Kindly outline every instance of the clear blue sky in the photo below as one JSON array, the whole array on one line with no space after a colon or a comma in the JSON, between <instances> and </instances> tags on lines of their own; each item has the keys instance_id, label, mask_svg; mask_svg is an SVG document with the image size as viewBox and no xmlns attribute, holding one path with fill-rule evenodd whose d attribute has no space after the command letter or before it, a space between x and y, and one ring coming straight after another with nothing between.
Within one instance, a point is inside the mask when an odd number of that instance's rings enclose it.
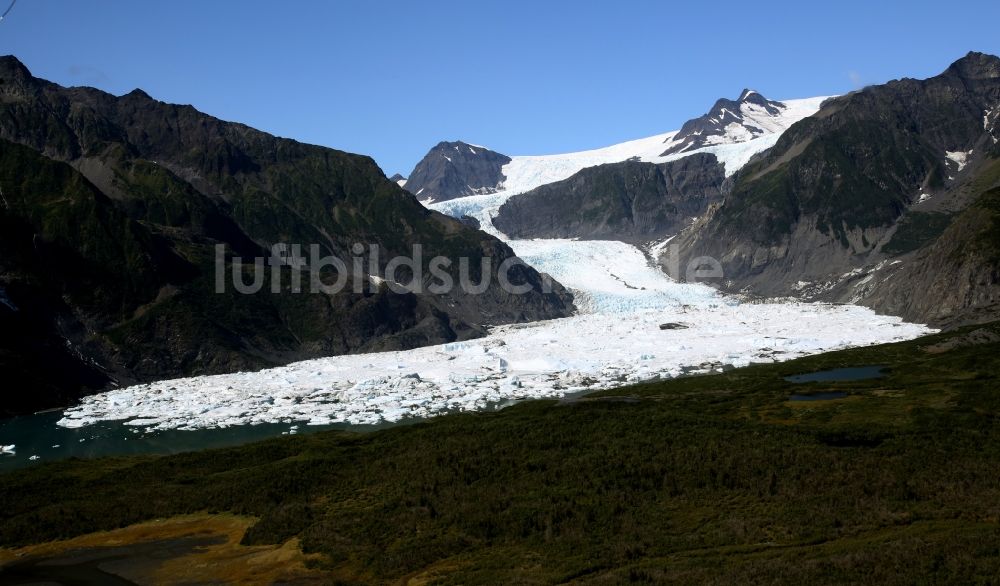
<instances>
[{"instance_id":1,"label":"clear blue sky","mask_svg":"<svg viewBox=\"0 0 1000 586\"><path fill-rule=\"evenodd\" d=\"M164 102L188 103L219 118L239 121L282 136L373 156L387 173L407 172L439 140L462 139L509 154L542 154L592 148L670 130L707 110L718 96L735 98L744 86L776 99L833 94L896 78L934 76L971 49L1000 55L1000 2L781 2L642 2L400 1L259 2L253 1L21 0L0 27L0 53L17 55L36 75L66 85L91 85L119 95L138 87Z\"/></svg>"}]
</instances>

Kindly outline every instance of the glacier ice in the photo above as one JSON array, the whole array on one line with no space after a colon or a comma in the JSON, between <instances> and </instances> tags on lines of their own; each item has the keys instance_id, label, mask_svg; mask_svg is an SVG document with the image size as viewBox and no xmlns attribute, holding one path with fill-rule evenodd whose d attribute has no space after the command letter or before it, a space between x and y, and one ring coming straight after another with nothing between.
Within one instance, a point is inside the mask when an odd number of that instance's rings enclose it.
<instances>
[{"instance_id":1,"label":"glacier ice","mask_svg":"<svg viewBox=\"0 0 1000 586\"><path fill-rule=\"evenodd\" d=\"M715 152L730 175L757 153L772 146L791 121L814 113L824 98L786 102L788 119L761 137L660 157L670 133L581 153L513 158L503 169L506 179L503 191L427 205L449 215L476 217L483 229L507 241L519 257L573 290L580 312L568 318L495 327L484 338L404 351L340 356L301 362L268 370L178 379L139 385L85 397L80 404L65 411L59 425L78 428L103 420L124 420L128 425L158 429L193 429L263 423L296 422L317 425L340 422L367 424L433 415L456 410L476 410L518 399L551 397L719 368L783 360L836 349L910 339L934 330L856 306L798 303L742 303L705 285L676 283L653 265L639 248L622 242L563 240L507 240L491 223L498 207L512 195L567 177L585 167L633 158L659 163L701 152ZM660 329L661 323L683 323L687 329ZM652 251L662 251L670 240L651 244Z\"/></svg>"},{"instance_id":2,"label":"glacier ice","mask_svg":"<svg viewBox=\"0 0 1000 586\"><path fill-rule=\"evenodd\" d=\"M450 411L482 409L512 399L560 397L568 393L609 388L643 380L675 377L694 368L703 372L723 363L735 366L788 359L841 348L909 339L932 331L858 306L797 303L741 303L704 285L675 283L651 266L637 248L617 242L590 242L566 240L512 242L517 252L573 289L583 304L580 314L561 319L496 327L484 338L404 351L329 357L261 371L170 380L113 390L84 398L80 404L66 411L59 425L78 428L101 420L127 420L127 424L162 429L188 429L282 422L370 424L410 417L426 417ZM660 330L659 324L676 321L690 326L680 330Z\"/></svg>"}]
</instances>

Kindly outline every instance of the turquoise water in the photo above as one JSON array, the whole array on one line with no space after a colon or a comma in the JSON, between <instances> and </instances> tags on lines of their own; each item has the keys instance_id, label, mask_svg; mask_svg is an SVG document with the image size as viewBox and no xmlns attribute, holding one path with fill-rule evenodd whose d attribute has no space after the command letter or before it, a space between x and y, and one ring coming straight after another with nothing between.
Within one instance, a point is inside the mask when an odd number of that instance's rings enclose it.
<instances>
[{"instance_id":1,"label":"turquoise water","mask_svg":"<svg viewBox=\"0 0 1000 586\"><path fill-rule=\"evenodd\" d=\"M313 433L328 430L340 430L356 432L368 432L421 422L427 418L412 418L370 425L337 424L317 426L307 425L303 422L245 425L199 430L173 430L155 431L144 427L127 425L121 421L105 421L79 428L63 428L56 424L63 416L61 409L0 420L0 445L15 444L16 454L0 454L0 473L62 459L147 454L171 454L206 449L239 445L289 434ZM524 402L539 399L511 399L488 405L481 411L496 411ZM594 391L584 390L565 394L560 401L570 403Z\"/></svg>"},{"instance_id":2,"label":"turquoise water","mask_svg":"<svg viewBox=\"0 0 1000 586\"><path fill-rule=\"evenodd\" d=\"M340 424L317 426L310 426L302 422L232 426L228 428L185 431L176 430L154 431L142 427L126 425L121 421L100 422L81 428L64 428L55 424L63 416L60 410L0 420L0 445L16 445L15 454L0 454L0 472L67 458L93 458L107 456L145 454L169 454L204 449L239 445L292 433L309 433L335 429L360 432L368 432L421 421L416 419L373 425ZM853 381L885 376L882 365L834 369L786 377L787 381L795 383ZM847 393L827 392L823 393L791 395L790 401L830 400L845 397ZM487 410L500 409L521 402L513 400L490 406ZM563 400L569 401L591 393L585 391L566 395Z\"/></svg>"},{"instance_id":3,"label":"turquoise water","mask_svg":"<svg viewBox=\"0 0 1000 586\"><path fill-rule=\"evenodd\" d=\"M101 422L81 428L69 429L55 425L62 416L61 410L0 420L0 445L15 444L16 454L0 454L0 471L12 470L51 461L74 457L89 458L117 455L148 454L170 454L208 448L232 446L279 436L290 433L308 433L325 430L336 429L365 432L411 423L417 420L369 425L340 424L319 426L309 426L302 423L288 423L233 426L228 428L185 431L173 430L153 431L119 422ZM37 456L38 460L31 460L31 456Z\"/></svg>"},{"instance_id":4,"label":"turquoise water","mask_svg":"<svg viewBox=\"0 0 1000 586\"><path fill-rule=\"evenodd\" d=\"M412 418L370 425L337 424L314 426L301 422L246 425L197 430L173 430L155 431L144 427L127 425L120 421L105 421L79 428L62 428L55 423L63 417L62 411L58 410L0 420L0 445L15 444L15 455L0 454L0 472L67 458L85 458L145 454L171 454L206 449L239 445L289 434L313 433L328 430L340 430L356 432L370 432L424 421L426 418ZM512 399L487 406L484 411L498 410L532 399L516 400ZM565 394L564 400L572 400L592 391Z\"/></svg>"}]
</instances>

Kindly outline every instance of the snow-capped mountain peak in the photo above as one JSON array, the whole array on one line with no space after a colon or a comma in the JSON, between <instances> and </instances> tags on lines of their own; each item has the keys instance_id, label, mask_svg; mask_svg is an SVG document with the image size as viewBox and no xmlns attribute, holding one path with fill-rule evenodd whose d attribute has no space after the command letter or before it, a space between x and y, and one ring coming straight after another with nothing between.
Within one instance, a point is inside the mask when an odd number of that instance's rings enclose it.
<instances>
[{"instance_id":1,"label":"snow-capped mountain peak","mask_svg":"<svg viewBox=\"0 0 1000 586\"><path fill-rule=\"evenodd\" d=\"M664 156L691 151L711 145L741 143L769 134L781 132L801 117L790 111L789 104L768 99L753 89L744 89L737 100L719 99L706 115L687 121L678 133L664 141L668 146L661 155Z\"/></svg>"}]
</instances>

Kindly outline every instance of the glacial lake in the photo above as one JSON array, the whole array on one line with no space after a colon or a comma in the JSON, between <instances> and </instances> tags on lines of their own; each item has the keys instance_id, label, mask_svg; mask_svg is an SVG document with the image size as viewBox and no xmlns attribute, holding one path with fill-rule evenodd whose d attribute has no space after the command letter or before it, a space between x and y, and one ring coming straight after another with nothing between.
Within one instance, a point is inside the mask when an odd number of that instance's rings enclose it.
<instances>
[{"instance_id":1,"label":"glacial lake","mask_svg":"<svg viewBox=\"0 0 1000 586\"><path fill-rule=\"evenodd\" d=\"M341 423L328 425L306 425L307 422L269 423L194 430L154 430L145 427L128 425L123 421L104 421L79 428L66 428L56 425L63 415L61 409L0 420L0 445L15 445L15 454L0 454L0 473L42 463L73 458L92 458L146 454L172 454L199 450L235 446L285 435L312 433L329 430L339 430L363 433L422 422L427 418L411 418L369 425ZM495 411L523 402L537 399L511 399L485 407L482 411ZM563 401L571 401L594 391L589 390L564 394Z\"/></svg>"},{"instance_id":2,"label":"glacial lake","mask_svg":"<svg viewBox=\"0 0 1000 586\"><path fill-rule=\"evenodd\" d=\"M335 429L364 432L413 423L415 419L372 425L341 424L310 426L303 423L272 423L186 431L176 430L156 431L141 427L127 425L120 421L100 422L80 428L66 428L58 426L56 422L62 418L62 411L51 411L0 420L0 445L15 445L15 454L0 454L0 472L18 469L26 466L70 458L90 458L142 454L170 454L203 449L233 446L271 438L291 433L307 433ZM31 460L31 456L37 456L38 460Z\"/></svg>"},{"instance_id":3,"label":"glacial lake","mask_svg":"<svg viewBox=\"0 0 1000 586\"><path fill-rule=\"evenodd\" d=\"M425 419L412 418L370 425L338 424L314 426L303 422L258 424L194 430L154 430L139 426L126 425L124 421L105 421L79 428L63 428L55 423L63 417L61 409L0 420L0 445L15 445L15 454L0 454L0 472L14 470L37 464L71 458L91 458L145 454L171 454L206 449L234 446L290 434L313 433L328 430L367 432L420 422ZM795 383L853 381L885 376L883 365L835 369L785 377L789 381ZM792 395L788 400L797 401L831 400L847 396L842 391ZM569 403L594 391L589 390L565 395L560 402ZM508 400L488 407L483 411L499 410L524 400Z\"/></svg>"}]
</instances>

